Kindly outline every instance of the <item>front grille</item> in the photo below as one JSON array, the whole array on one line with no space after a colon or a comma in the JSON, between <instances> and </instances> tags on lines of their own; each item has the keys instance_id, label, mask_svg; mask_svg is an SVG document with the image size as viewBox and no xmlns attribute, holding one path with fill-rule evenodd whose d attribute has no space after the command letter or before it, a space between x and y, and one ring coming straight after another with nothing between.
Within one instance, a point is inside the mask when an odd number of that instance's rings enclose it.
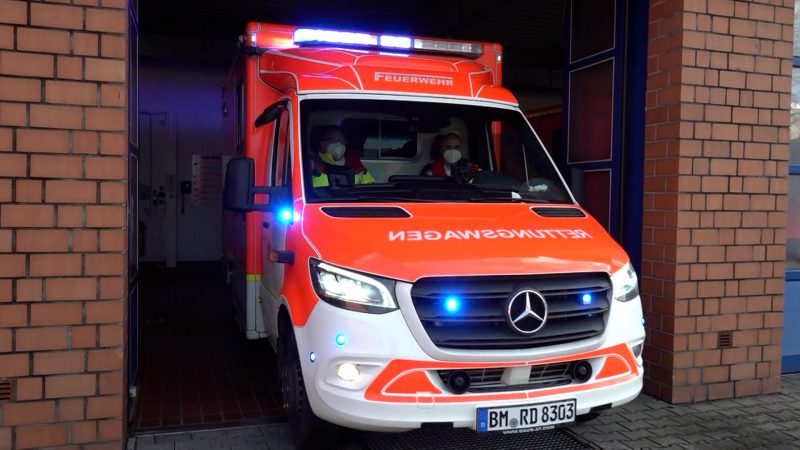
<instances>
[{"instance_id":1,"label":"front grille","mask_svg":"<svg viewBox=\"0 0 800 450\"><path fill-rule=\"evenodd\" d=\"M570 375L572 368L572 362L560 363L531 366L527 383L512 385L502 383L501 379L506 368L481 368L464 370L470 378L470 386L467 392L493 392L517 390L532 390L569 384L573 381ZM442 382L446 387L450 374L455 370L438 370L437 373Z\"/></svg>"},{"instance_id":2,"label":"front grille","mask_svg":"<svg viewBox=\"0 0 800 450\"><path fill-rule=\"evenodd\" d=\"M440 348L463 349L513 349L532 348L573 342L598 336L604 332L609 304L610 278L604 273L534 276L460 277L424 278L415 283L411 291L412 300L418 317L433 343ZM531 335L523 335L514 331L507 322L506 311L511 294L523 288L536 290L542 294L548 305L548 316L544 327ZM445 307L445 300L451 296L459 297L461 304L459 310L450 314ZM587 293L592 295L592 303L583 306L581 299Z\"/></svg>"}]
</instances>

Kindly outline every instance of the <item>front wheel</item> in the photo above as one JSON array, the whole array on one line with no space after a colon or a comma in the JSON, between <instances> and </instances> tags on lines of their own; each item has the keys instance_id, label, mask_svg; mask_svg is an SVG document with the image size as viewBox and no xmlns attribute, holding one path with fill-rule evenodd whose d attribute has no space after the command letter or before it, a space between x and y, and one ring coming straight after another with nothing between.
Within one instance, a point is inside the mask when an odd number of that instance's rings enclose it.
<instances>
[{"instance_id":1,"label":"front wheel","mask_svg":"<svg viewBox=\"0 0 800 450\"><path fill-rule=\"evenodd\" d=\"M337 430L335 426L317 417L312 410L306 392L303 374L296 342L291 326L287 326L279 339L278 364L284 411L290 423L292 434L295 444L299 449L318 448L322 445L328 445L337 438Z\"/></svg>"}]
</instances>

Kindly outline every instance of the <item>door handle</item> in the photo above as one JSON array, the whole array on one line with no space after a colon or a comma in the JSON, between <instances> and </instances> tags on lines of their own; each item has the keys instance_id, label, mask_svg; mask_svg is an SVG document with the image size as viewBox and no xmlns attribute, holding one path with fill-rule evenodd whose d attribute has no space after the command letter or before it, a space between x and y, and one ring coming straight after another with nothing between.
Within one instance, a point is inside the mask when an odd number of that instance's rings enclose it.
<instances>
[{"instance_id":1,"label":"door handle","mask_svg":"<svg viewBox=\"0 0 800 450\"><path fill-rule=\"evenodd\" d=\"M270 223L266 221L264 221L262 222L262 226L264 229L268 229L270 227Z\"/></svg>"}]
</instances>

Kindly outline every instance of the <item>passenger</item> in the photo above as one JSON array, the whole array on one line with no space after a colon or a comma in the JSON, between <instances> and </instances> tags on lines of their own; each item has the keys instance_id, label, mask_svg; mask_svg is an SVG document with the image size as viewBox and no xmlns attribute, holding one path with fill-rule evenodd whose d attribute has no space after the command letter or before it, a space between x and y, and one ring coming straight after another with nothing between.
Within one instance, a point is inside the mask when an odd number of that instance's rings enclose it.
<instances>
[{"instance_id":1,"label":"passenger","mask_svg":"<svg viewBox=\"0 0 800 450\"><path fill-rule=\"evenodd\" d=\"M443 136L440 142L439 153L438 159L431 164L423 173L426 175L451 177L461 182L465 182L472 178L480 170L479 166L463 157L461 148L462 141L459 135L455 133L450 133Z\"/></svg>"},{"instance_id":2,"label":"passenger","mask_svg":"<svg viewBox=\"0 0 800 450\"><path fill-rule=\"evenodd\" d=\"M313 187L323 187L328 186L329 182L327 173L328 167L337 166L353 170L355 177L354 184L368 184L375 183L375 180L368 170L354 153L346 149L347 141L344 134L341 129L335 126L330 126L323 134L319 144L318 152L313 159L313 172L312 183ZM333 168L329 171L333 172Z\"/></svg>"}]
</instances>

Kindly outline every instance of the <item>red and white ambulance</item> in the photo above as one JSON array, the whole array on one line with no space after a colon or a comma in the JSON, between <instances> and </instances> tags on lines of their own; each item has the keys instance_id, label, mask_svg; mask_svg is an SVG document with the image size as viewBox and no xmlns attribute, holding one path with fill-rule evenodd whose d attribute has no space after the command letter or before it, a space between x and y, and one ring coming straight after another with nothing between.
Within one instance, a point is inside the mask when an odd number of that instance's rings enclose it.
<instances>
[{"instance_id":1,"label":"red and white ambulance","mask_svg":"<svg viewBox=\"0 0 800 450\"><path fill-rule=\"evenodd\" d=\"M267 338L277 350L284 406L301 439L317 436L326 422L362 430L404 431L430 423L445 423L482 432L535 430L563 425L633 400L642 388L643 319L636 275L625 252L577 203L510 92L500 86L502 53L497 44L249 23L241 42L241 51L223 91L228 154L225 188L225 253L238 319L248 338Z\"/></svg>"}]
</instances>

